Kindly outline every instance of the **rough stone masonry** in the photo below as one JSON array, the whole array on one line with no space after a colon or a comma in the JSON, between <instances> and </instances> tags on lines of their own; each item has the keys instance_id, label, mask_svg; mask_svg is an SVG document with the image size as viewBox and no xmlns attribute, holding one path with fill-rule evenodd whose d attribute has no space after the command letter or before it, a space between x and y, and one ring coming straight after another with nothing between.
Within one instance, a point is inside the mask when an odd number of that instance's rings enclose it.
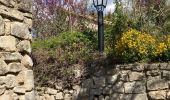
<instances>
[{"instance_id":1,"label":"rough stone masonry","mask_svg":"<svg viewBox=\"0 0 170 100\"><path fill-rule=\"evenodd\" d=\"M34 82L33 71L31 70L33 65L32 59L30 57L31 49L31 45L30 45L32 38L31 33L30 35L30 30L32 26L32 0L0 0L0 100L34 100Z\"/></svg>"},{"instance_id":2,"label":"rough stone masonry","mask_svg":"<svg viewBox=\"0 0 170 100\"><path fill-rule=\"evenodd\" d=\"M31 50L31 45L32 37L30 32L32 25L32 0L0 0L0 100L170 100L170 62L164 63L142 64L130 64L107 66L101 66L101 70L96 70L92 76L85 80L82 80L81 84L76 85L70 90L57 86L54 89L46 87L42 87L34 89L34 78L32 68L33 64L32 60L30 56Z\"/></svg>"},{"instance_id":3,"label":"rough stone masonry","mask_svg":"<svg viewBox=\"0 0 170 100\"><path fill-rule=\"evenodd\" d=\"M107 66L101 66L101 69L98 70L92 75L88 79L82 80L81 84L73 86L72 85L73 88L68 90L58 86L54 89L46 87L42 88L43 87L37 88L36 87L36 92L35 92L37 100L170 100L170 62L165 62L167 63L156 63L150 64L144 63L126 64Z\"/></svg>"}]
</instances>

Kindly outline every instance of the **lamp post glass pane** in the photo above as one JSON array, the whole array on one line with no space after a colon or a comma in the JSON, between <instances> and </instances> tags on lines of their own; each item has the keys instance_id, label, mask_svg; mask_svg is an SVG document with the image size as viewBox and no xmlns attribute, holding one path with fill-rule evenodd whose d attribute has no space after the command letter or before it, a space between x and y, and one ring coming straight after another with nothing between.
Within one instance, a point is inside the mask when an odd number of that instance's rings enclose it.
<instances>
[{"instance_id":1,"label":"lamp post glass pane","mask_svg":"<svg viewBox=\"0 0 170 100\"><path fill-rule=\"evenodd\" d=\"M98 5L102 5L101 6L103 5L102 1L104 0L98 0Z\"/></svg>"},{"instance_id":2,"label":"lamp post glass pane","mask_svg":"<svg viewBox=\"0 0 170 100\"><path fill-rule=\"evenodd\" d=\"M97 3L98 0L93 0L94 6L95 6L99 5Z\"/></svg>"},{"instance_id":3,"label":"lamp post glass pane","mask_svg":"<svg viewBox=\"0 0 170 100\"><path fill-rule=\"evenodd\" d=\"M103 4L106 8L107 2L107 0L103 0Z\"/></svg>"},{"instance_id":4,"label":"lamp post glass pane","mask_svg":"<svg viewBox=\"0 0 170 100\"><path fill-rule=\"evenodd\" d=\"M107 3L107 0L93 0L94 6L102 6L106 7Z\"/></svg>"}]
</instances>

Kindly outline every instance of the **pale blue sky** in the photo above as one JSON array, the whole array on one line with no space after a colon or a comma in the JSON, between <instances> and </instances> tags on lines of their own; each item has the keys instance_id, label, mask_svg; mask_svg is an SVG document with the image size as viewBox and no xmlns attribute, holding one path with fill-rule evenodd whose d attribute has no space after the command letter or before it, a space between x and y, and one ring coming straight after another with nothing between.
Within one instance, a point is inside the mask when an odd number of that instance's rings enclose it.
<instances>
[{"instance_id":1,"label":"pale blue sky","mask_svg":"<svg viewBox=\"0 0 170 100\"><path fill-rule=\"evenodd\" d=\"M108 0L108 2L106 8L106 12L111 12L109 11L114 12L115 6L113 3L113 0Z\"/></svg>"}]
</instances>

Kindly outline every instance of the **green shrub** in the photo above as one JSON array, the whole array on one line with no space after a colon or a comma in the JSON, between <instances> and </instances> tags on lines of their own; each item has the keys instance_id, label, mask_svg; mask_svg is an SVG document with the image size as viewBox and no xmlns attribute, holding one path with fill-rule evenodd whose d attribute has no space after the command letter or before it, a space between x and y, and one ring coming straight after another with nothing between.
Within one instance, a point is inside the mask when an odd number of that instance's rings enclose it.
<instances>
[{"instance_id":1,"label":"green shrub","mask_svg":"<svg viewBox=\"0 0 170 100\"><path fill-rule=\"evenodd\" d=\"M56 79L60 80L60 79L64 81L63 86L65 87L69 87L71 83L72 84L78 81L79 80L74 77L74 65L77 64L81 66L81 65L85 67L88 63L92 62L96 57L95 52L96 52L95 47L96 49L96 43L93 41L96 41L95 35L89 32L79 33L81 32L77 32L69 33L71 32L66 32L54 37L47 38L46 40L35 40L33 43L33 58L35 59L34 63L35 65L34 69L36 84L37 85L43 86L46 85L50 86L51 84L47 83L50 81L55 81Z\"/></svg>"}]
</instances>

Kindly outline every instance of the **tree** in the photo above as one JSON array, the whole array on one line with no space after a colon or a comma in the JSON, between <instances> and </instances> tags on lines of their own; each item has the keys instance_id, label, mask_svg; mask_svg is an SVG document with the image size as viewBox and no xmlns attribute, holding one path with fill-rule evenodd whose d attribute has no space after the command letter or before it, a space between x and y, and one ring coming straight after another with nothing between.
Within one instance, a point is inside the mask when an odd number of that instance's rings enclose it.
<instances>
[{"instance_id":1,"label":"tree","mask_svg":"<svg viewBox=\"0 0 170 100\"><path fill-rule=\"evenodd\" d=\"M83 25L83 21L86 19L81 19L84 17L79 17L79 15L83 16L87 14L88 14L88 7L87 9L88 2L89 0L86 1L82 0L81 0L78 2L75 0L34 0L34 27L37 31L37 36L41 36L43 37L55 35L59 34L63 32L69 31L73 31L80 30L81 32L81 28L84 27ZM81 23L81 24L79 23L80 21Z\"/></svg>"},{"instance_id":2,"label":"tree","mask_svg":"<svg viewBox=\"0 0 170 100\"><path fill-rule=\"evenodd\" d=\"M136 23L135 21L137 28L138 26L138 30L140 30L155 34L166 33L168 32L167 24L168 20L169 12L170 8L168 4L168 3L170 0L129 0L129 3L130 1L132 5L132 9L131 16L134 16L131 18L135 18Z\"/></svg>"}]
</instances>

